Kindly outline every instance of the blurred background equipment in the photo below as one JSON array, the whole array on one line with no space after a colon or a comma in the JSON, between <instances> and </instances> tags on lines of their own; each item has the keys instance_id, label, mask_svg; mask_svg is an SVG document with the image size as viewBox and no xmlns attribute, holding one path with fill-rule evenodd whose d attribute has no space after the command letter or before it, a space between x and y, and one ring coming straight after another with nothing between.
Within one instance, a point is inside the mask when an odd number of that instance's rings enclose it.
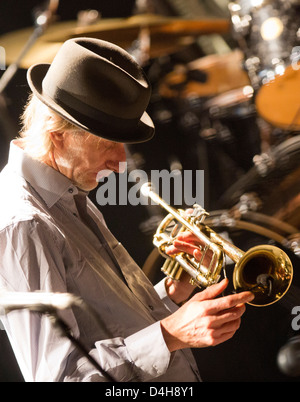
<instances>
[{"instance_id":1,"label":"blurred background equipment","mask_svg":"<svg viewBox=\"0 0 300 402\"><path fill-rule=\"evenodd\" d=\"M240 329L233 339L215 348L194 351L204 381L299 381L299 334L292 326L293 316L291 312L294 306L300 306L300 233L300 161L299 157L300 143L300 0L111 0L107 2L96 0L77 1L76 5L68 0L52 0L44 2L40 0L2 0L0 6L0 45L5 51L6 70L0 72L0 168L5 165L10 141L17 135L19 128L19 116L26 101L29 90L26 81L26 70L33 63L50 62L65 39L80 36L88 36L111 41L127 49L143 66L152 84L153 92L148 111L156 124L156 135L150 143L127 146L128 173L141 168L150 175L151 170L168 170L179 174L186 170L204 170L205 184L204 207L210 214L205 223L215 231L228 237L237 247L246 250L259 244L269 244L282 248L289 256L294 267L293 281L285 297L276 304L262 309L248 306ZM100 207L111 230L125 246L153 282L161 278L162 258L153 247L152 238L163 212L154 205L107 205ZM4 332L0 330L1 349L0 381L23 381ZM96 203L96 194L92 191L91 197Z\"/></svg>"}]
</instances>

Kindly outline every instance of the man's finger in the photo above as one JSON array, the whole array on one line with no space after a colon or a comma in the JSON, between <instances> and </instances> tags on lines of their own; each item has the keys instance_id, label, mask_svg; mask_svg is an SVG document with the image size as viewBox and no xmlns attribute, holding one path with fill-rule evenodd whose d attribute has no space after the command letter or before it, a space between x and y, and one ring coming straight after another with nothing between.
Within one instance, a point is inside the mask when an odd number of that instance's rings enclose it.
<instances>
[{"instance_id":1,"label":"man's finger","mask_svg":"<svg viewBox=\"0 0 300 402\"><path fill-rule=\"evenodd\" d=\"M249 302L253 300L254 296L252 292L246 291L247 292L243 292L236 294L232 294L216 299L210 306L208 313L212 315L213 314L218 314L220 311L227 310L231 309L240 304L244 304Z\"/></svg>"},{"instance_id":2,"label":"man's finger","mask_svg":"<svg viewBox=\"0 0 300 402\"><path fill-rule=\"evenodd\" d=\"M207 288L203 291L196 294L193 298L195 300L200 301L216 299L213 304L211 304L210 310L210 314L216 314L220 311L232 308L239 304L244 304L253 301L254 297L253 293L249 292L243 292L235 294L231 294L220 298L216 298L227 288L229 280L227 279L222 280L222 281Z\"/></svg>"},{"instance_id":3,"label":"man's finger","mask_svg":"<svg viewBox=\"0 0 300 402\"><path fill-rule=\"evenodd\" d=\"M201 292L198 293L192 298L198 301L209 300L214 299L222 293L227 287L229 282L228 279L223 279L223 280L216 284L212 285Z\"/></svg>"},{"instance_id":4,"label":"man's finger","mask_svg":"<svg viewBox=\"0 0 300 402\"><path fill-rule=\"evenodd\" d=\"M174 240L172 245L166 248L166 251L168 255L172 255L177 254L181 252L184 252L193 255L194 251L198 251L201 252L201 248L200 248L199 244L198 244L194 242L186 242L182 240L177 239L175 240Z\"/></svg>"}]
</instances>

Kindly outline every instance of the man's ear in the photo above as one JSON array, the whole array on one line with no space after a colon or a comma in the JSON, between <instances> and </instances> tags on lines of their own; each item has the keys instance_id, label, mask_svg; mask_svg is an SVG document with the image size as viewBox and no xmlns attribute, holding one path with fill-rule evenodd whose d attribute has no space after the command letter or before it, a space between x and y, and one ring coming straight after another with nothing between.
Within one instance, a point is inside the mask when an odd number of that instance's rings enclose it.
<instances>
[{"instance_id":1,"label":"man's ear","mask_svg":"<svg viewBox=\"0 0 300 402\"><path fill-rule=\"evenodd\" d=\"M54 131L56 132L50 132L49 134L54 147L58 149L59 150L63 149L64 145L65 137L64 132L60 132Z\"/></svg>"}]
</instances>

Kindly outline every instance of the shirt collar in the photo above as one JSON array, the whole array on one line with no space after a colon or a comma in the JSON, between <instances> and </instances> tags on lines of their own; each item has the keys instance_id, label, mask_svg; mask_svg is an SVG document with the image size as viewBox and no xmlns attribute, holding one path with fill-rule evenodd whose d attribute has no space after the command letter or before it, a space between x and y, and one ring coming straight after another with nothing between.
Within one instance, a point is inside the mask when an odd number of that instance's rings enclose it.
<instances>
[{"instance_id":1,"label":"shirt collar","mask_svg":"<svg viewBox=\"0 0 300 402\"><path fill-rule=\"evenodd\" d=\"M37 192L41 196L48 206L50 208L61 198L67 193L74 195L78 193L77 187L72 183L70 179L46 164L34 159L24 152L20 147L16 145L16 140L10 143L10 148L8 162L8 167L24 178Z\"/></svg>"}]
</instances>

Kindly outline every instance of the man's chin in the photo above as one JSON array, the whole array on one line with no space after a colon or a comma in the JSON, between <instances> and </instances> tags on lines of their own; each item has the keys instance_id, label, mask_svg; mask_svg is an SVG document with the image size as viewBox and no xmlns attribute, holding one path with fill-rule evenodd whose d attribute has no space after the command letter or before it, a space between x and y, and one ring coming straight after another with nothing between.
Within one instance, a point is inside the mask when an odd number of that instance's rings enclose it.
<instances>
[{"instance_id":1,"label":"man's chin","mask_svg":"<svg viewBox=\"0 0 300 402\"><path fill-rule=\"evenodd\" d=\"M84 191L89 192L97 188L97 187L99 183L95 180L90 180L92 181L88 181L79 183L74 183L78 188Z\"/></svg>"}]
</instances>

